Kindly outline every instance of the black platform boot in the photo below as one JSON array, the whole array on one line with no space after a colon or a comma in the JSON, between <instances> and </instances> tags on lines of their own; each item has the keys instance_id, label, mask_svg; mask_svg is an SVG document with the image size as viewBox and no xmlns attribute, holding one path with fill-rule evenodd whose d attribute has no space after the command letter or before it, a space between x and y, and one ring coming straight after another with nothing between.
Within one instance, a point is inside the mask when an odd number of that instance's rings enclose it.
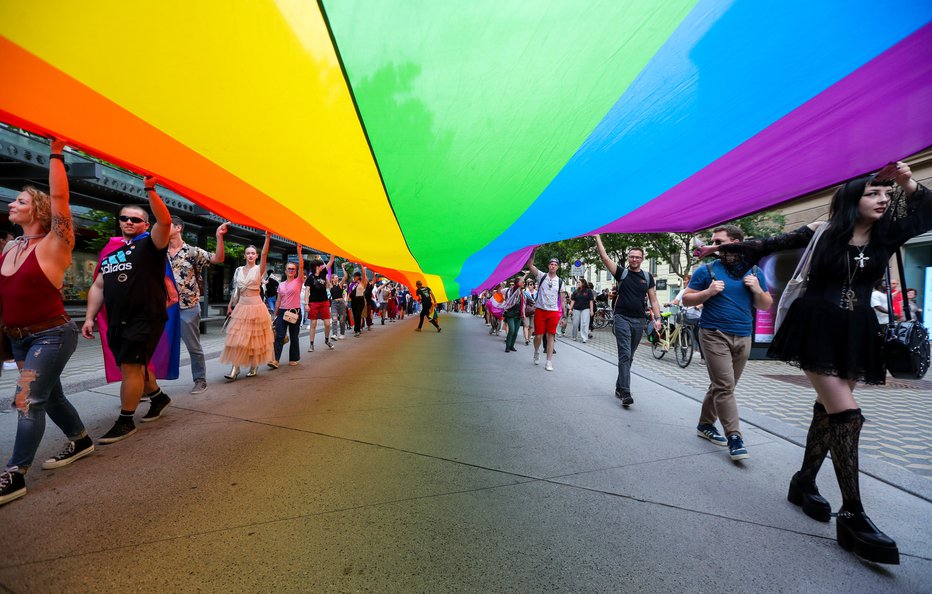
<instances>
[{"instance_id":1,"label":"black platform boot","mask_svg":"<svg viewBox=\"0 0 932 594\"><path fill-rule=\"evenodd\" d=\"M803 462L800 471L794 474L790 482L787 498L790 502L801 507L804 513L817 521L828 522L831 517L831 506L828 501L821 496L815 483L815 479L830 448L830 442L831 434L829 426L829 416L824 406L817 402L813 406L813 418L808 432Z\"/></svg>"},{"instance_id":2,"label":"black platform boot","mask_svg":"<svg viewBox=\"0 0 932 594\"><path fill-rule=\"evenodd\" d=\"M853 409L830 415L832 458L843 499L843 505L836 519L837 541L844 549L852 551L866 560L878 563L899 564L899 555L896 543L877 528L864 512L860 498L858 468L858 449L859 435L864 422L860 409Z\"/></svg>"}]
</instances>

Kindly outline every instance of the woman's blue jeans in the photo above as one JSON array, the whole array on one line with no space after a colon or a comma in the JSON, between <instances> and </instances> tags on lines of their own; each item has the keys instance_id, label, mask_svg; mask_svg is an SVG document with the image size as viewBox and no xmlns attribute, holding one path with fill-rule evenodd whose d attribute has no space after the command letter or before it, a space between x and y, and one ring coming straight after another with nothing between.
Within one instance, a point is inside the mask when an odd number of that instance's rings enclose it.
<instances>
[{"instance_id":1,"label":"woman's blue jeans","mask_svg":"<svg viewBox=\"0 0 932 594\"><path fill-rule=\"evenodd\" d=\"M79 333L75 324L70 321L59 326L12 341L12 350L16 361L23 364L15 391L14 406L18 412L17 431L12 455L7 465L25 470L31 466L45 431L45 418L46 414L62 431L69 440L74 441L86 435L86 430L75 408L65 397L60 380L62 371L75 350Z\"/></svg>"},{"instance_id":2,"label":"woman's blue jeans","mask_svg":"<svg viewBox=\"0 0 932 594\"><path fill-rule=\"evenodd\" d=\"M274 346L275 360L280 361L284 345L284 341L286 330L289 335L289 361L300 361L300 351L299 336L301 327L299 322L290 324L284 321L283 317L285 310L280 310L274 321Z\"/></svg>"}]
</instances>

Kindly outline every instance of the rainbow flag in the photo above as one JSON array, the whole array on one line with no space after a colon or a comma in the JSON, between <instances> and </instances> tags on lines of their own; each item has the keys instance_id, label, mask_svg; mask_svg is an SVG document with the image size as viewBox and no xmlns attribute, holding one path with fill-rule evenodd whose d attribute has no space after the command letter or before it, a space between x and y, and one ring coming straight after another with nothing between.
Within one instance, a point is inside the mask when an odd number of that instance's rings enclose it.
<instances>
[{"instance_id":1,"label":"rainbow flag","mask_svg":"<svg viewBox=\"0 0 932 594\"><path fill-rule=\"evenodd\" d=\"M410 285L421 279L442 302L490 285L519 270L534 245L599 232L692 231L767 208L864 173L932 145L932 3L927 0L780 0L533 0L341 0L161 1L155 11L146 3L99 0L93 3L5 2L0 10L0 120L38 133L58 135L90 153L139 172L157 174L166 186L226 218L269 230L326 252L364 263L382 275Z\"/></svg>"}]
</instances>

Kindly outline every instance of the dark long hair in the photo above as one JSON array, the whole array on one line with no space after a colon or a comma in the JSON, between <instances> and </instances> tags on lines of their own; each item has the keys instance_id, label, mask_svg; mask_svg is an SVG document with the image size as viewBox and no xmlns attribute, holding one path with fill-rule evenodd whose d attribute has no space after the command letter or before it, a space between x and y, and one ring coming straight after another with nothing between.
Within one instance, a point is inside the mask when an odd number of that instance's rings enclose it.
<instances>
[{"instance_id":1,"label":"dark long hair","mask_svg":"<svg viewBox=\"0 0 932 594\"><path fill-rule=\"evenodd\" d=\"M859 217L859 203L868 185L877 186L893 186L893 180L876 182L874 174L850 180L835 191L831 203L829 217L829 225L819 243L816 258L823 266L844 266L847 255L847 247L853 235L854 229ZM882 218L875 223L872 229L869 245L874 243L888 228L893 208L889 205Z\"/></svg>"}]
</instances>

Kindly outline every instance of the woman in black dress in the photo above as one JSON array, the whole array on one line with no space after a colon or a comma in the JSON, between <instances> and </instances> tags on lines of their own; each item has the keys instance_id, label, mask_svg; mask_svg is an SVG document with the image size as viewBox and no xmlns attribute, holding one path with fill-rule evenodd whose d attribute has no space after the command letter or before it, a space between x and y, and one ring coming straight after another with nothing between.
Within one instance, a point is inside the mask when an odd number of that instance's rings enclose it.
<instances>
[{"instance_id":1,"label":"woman in black dress","mask_svg":"<svg viewBox=\"0 0 932 594\"><path fill-rule=\"evenodd\" d=\"M876 174L857 178L841 186L833 196L828 226L815 246L806 294L792 304L769 349L768 355L802 368L817 393L802 465L789 484L788 500L802 507L807 515L821 521L830 521L832 507L819 493L814 480L829 450L831 454L843 502L836 521L838 544L873 562L899 563L897 544L878 529L864 512L859 491L858 441L864 419L853 394L856 383L884 384L886 373L883 357L883 335L870 303L871 288L884 274L889 259L908 239L932 229L932 192L915 182L906 163L890 164ZM749 266L767 254L784 249L805 248L821 223L813 223L796 231L767 239L731 244L718 248L727 267L729 260L737 266ZM898 185L906 194L906 211L895 221L891 211L891 196Z\"/></svg>"}]
</instances>

